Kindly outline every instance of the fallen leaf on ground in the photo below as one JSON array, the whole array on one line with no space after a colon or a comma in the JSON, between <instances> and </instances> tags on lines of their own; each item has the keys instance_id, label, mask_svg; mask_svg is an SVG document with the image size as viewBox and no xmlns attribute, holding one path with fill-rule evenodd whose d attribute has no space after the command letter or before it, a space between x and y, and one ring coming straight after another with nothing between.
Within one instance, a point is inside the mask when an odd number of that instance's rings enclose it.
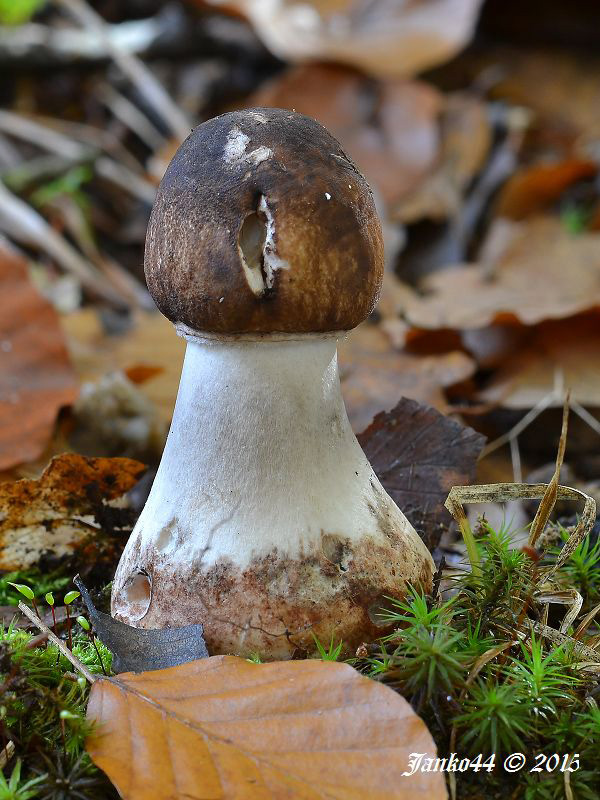
<instances>
[{"instance_id":1,"label":"fallen leaf on ground","mask_svg":"<svg viewBox=\"0 0 600 800\"><path fill-rule=\"evenodd\" d=\"M118 531L122 526L127 531L122 535L124 545L131 522L129 509L110 507L107 502L119 498L133 487L146 468L143 464L126 458L88 458L75 454L64 454L53 459L38 480L24 479L20 481L0 483L0 569L9 571L25 569L38 563L42 556L51 556L58 559L71 555L76 549L92 563L100 561L102 546L101 537Z\"/></svg>"},{"instance_id":2,"label":"fallen leaf on ground","mask_svg":"<svg viewBox=\"0 0 600 800\"><path fill-rule=\"evenodd\" d=\"M57 315L51 304L41 296L29 281L26 262L16 253L0 242L0 374L0 470L6 470L18 464L36 459L43 451L51 436L59 410L76 400L78 383L70 362Z\"/></svg>"},{"instance_id":3,"label":"fallen leaf on ground","mask_svg":"<svg viewBox=\"0 0 600 800\"><path fill-rule=\"evenodd\" d=\"M246 105L288 108L312 117L325 126L339 141L383 199L387 207L392 207L411 191L436 164L440 149L438 119L443 101L438 91L423 82L392 80L375 83L367 77L337 66L309 65L290 69L274 79L247 100Z\"/></svg>"},{"instance_id":4,"label":"fallen leaf on ground","mask_svg":"<svg viewBox=\"0 0 600 800\"><path fill-rule=\"evenodd\" d=\"M583 406L598 407L600 400L600 314L596 313L558 321L549 321L536 326L518 348L494 374L487 386L476 395L476 400L483 403L499 404L506 408L523 409L531 408L553 391L557 381L570 391L572 399ZM561 408L564 399L559 391L550 405Z\"/></svg>"},{"instance_id":5,"label":"fallen leaf on ground","mask_svg":"<svg viewBox=\"0 0 600 800\"><path fill-rule=\"evenodd\" d=\"M223 6L243 13L249 18L258 35L272 52L285 61L334 61L349 64L375 76L403 76L415 74L450 58L467 44L473 33L482 0L413 0L407 3L396 0L379 0L375 3L358 0L305 0L301 3L279 0L207 0L211 6Z\"/></svg>"},{"instance_id":6,"label":"fallen leaf on ground","mask_svg":"<svg viewBox=\"0 0 600 800\"><path fill-rule=\"evenodd\" d=\"M558 124L565 130L571 130L580 136L575 145L579 153L584 154L588 145L597 140L600 133L600 118L597 111L600 100L600 58L589 52L554 48L538 49L504 46L486 48L483 58L486 64L499 65L505 76L494 88L493 96L533 110L541 125ZM484 67L481 63L476 69L479 74Z\"/></svg>"},{"instance_id":7,"label":"fallen leaf on ground","mask_svg":"<svg viewBox=\"0 0 600 800\"><path fill-rule=\"evenodd\" d=\"M359 441L377 476L388 493L419 532L429 548L433 549L439 542L442 531L449 521L449 516L443 505L452 486L471 483L475 476L477 461L485 443L485 437L457 421L443 415L434 409L404 397L391 412L378 414L366 431L359 435Z\"/></svg>"},{"instance_id":8,"label":"fallen leaf on ground","mask_svg":"<svg viewBox=\"0 0 600 800\"><path fill-rule=\"evenodd\" d=\"M441 144L439 158L434 170L409 194L390 211L394 219L408 224L424 219L439 221L458 215L462 208L466 190L483 167L489 154L492 142L492 129L485 104L475 96L460 92L445 96L439 119Z\"/></svg>"},{"instance_id":9,"label":"fallen leaf on ground","mask_svg":"<svg viewBox=\"0 0 600 800\"><path fill-rule=\"evenodd\" d=\"M176 628L147 629L133 627L117 620L111 616L96 609L84 584L78 574L73 581L80 591L88 612L89 618L98 637L113 653L112 669L117 673L133 671L140 672L162 669L208 657L208 653L203 637L203 626L199 623Z\"/></svg>"},{"instance_id":10,"label":"fallen leaf on ground","mask_svg":"<svg viewBox=\"0 0 600 800\"><path fill-rule=\"evenodd\" d=\"M487 262L484 270L481 265L455 266L434 274L424 281L421 287L425 294L407 296L404 309L407 320L416 328L461 330L484 327L493 323L514 322L533 325L544 320L568 317L600 306L600 233L571 234L556 217L539 217L520 223L512 223L512 233L495 257L494 263Z\"/></svg>"},{"instance_id":11,"label":"fallen leaf on ground","mask_svg":"<svg viewBox=\"0 0 600 800\"><path fill-rule=\"evenodd\" d=\"M582 179L596 177L599 167L594 161L572 159L554 164L541 164L521 169L508 180L501 191L495 211L500 216L516 220L520 220L537 213L545 211L556 202L570 185Z\"/></svg>"},{"instance_id":12,"label":"fallen leaf on ground","mask_svg":"<svg viewBox=\"0 0 600 800\"><path fill-rule=\"evenodd\" d=\"M389 339L379 326L364 323L339 344L339 355L342 391L351 423L354 431L362 431L380 411L393 409L403 395L444 411L448 406L443 389L468 379L476 368L473 360L464 353L456 351L432 356L416 356L394 349Z\"/></svg>"},{"instance_id":13,"label":"fallen leaf on ground","mask_svg":"<svg viewBox=\"0 0 600 800\"><path fill-rule=\"evenodd\" d=\"M86 309L63 317L61 321L73 364L81 382L95 383L111 372L133 370L134 378L141 375L143 379L138 389L155 405L163 422L170 423L180 378L185 350L185 340L175 334L174 326L159 313L140 312L134 316L132 328L121 335L109 335L104 331L99 316L92 310Z\"/></svg>"},{"instance_id":14,"label":"fallen leaf on ground","mask_svg":"<svg viewBox=\"0 0 600 800\"><path fill-rule=\"evenodd\" d=\"M406 778L410 753L419 752L435 757L435 745L424 723L398 693L365 677L346 664L308 660L256 664L231 656L217 656L156 672L120 675L112 679L99 678L92 686L87 717L98 724L85 746L95 763L106 772L124 800L263 800L288 797L296 800L326 798L365 800L380 798L443 800L447 796L443 774L420 772Z\"/></svg>"}]
</instances>

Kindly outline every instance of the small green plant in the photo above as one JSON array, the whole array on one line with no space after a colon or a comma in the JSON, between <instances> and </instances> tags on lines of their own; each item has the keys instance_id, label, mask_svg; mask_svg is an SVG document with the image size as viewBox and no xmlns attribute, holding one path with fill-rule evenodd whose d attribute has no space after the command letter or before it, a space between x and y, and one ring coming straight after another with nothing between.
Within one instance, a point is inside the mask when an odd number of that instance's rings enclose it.
<instances>
[{"instance_id":1,"label":"small green plant","mask_svg":"<svg viewBox=\"0 0 600 800\"><path fill-rule=\"evenodd\" d=\"M559 570L559 574L566 585L575 586L585 599L584 610L592 607L600 601L600 538L592 545L586 537L577 547L568 560ZM563 544L568 540L569 532L562 527L560 533ZM555 557L558 553L559 547L551 551Z\"/></svg>"},{"instance_id":2,"label":"small green plant","mask_svg":"<svg viewBox=\"0 0 600 800\"><path fill-rule=\"evenodd\" d=\"M591 654L600 639L598 619L590 617L576 639L555 630L561 620L545 619L542 606L536 603L536 592L543 584L547 560L537 561L527 552L514 547L509 530L496 531L483 523L480 536L472 540L477 550L476 569L451 577L450 597L433 599L411 590L403 601L390 601L380 617L397 629L369 647L365 656L351 661L373 679L386 681L403 694L423 717L436 740L440 757L455 752L468 756L522 752L526 754L579 754L579 770L569 774L575 800L600 798L600 776L594 766L600 757L600 711L596 705L600 655L595 662ZM597 592L600 581L599 546L582 543L555 575L560 590L587 586L591 595L569 630L576 631L583 618L600 602ZM486 779L486 790L493 785L492 795L539 800L565 798L564 773L508 774L499 769ZM456 776L459 797L480 797L481 776L467 774Z\"/></svg>"},{"instance_id":3,"label":"small green plant","mask_svg":"<svg viewBox=\"0 0 600 800\"><path fill-rule=\"evenodd\" d=\"M468 747L472 753L482 752L488 754L510 753L511 750L522 751L525 746L524 741L527 737L530 708L528 698L508 683L500 684L491 678L487 681L477 681L470 688L469 693L463 705L464 713L456 717L456 722L463 730L460 741L463 747Z\"/></svg>"},{"instance_id":4,"label":"small green plant","mask_svg":"<svg viewBox=\"0 0 600 800\"><path fill-rule=\"evenodd\" d=\"M519 658L512 658L512 665L508 673L509 686L512 677L517 691L527 697L535 713L546 724L550 716L555 716L557 712L557 704L572 701L573 691L577 689L580 682L577 676L567 673L560 662L561 648L552 650L544 656L544 651L541 640L533 634L527 646L521 643L521 653Z\"/></svg>"},{"instance_id":5,"label":"small green plant","mask_svg":"<svg viewBox=\"0 0 600 800\"><path fill-rule=\"evenodd\" d=\"M18 605L19 601L25 596L15 588L15 584L25 585L32 590L36 599L43 597L48 592L58 593L71 582L71 575L66 576L60 569L44 574L37 567L26 570L10 572L0 576L0 605Z\"/></svg>"},{"instance_id":6,"label":"small green plant","mask_svg":"<svg viewBox=\"0 0 600 800\"><path fill-rule=\"evenodd\" d=\"M443 692L451 694L463 684L469 656L460 650L464 640L464 634L440 623L429 626L416 625L399 632L396 637L399 643L394 654L394 668L387 671L387 679L398 683L406 693L413 696L419 691L428 701Z\"/></svg>"},{"instance_id":7,"label":"small green plant","mask_svg":"<svg viewBox=\"0 0 600 800\"><path fill-rule=\"evenodd\" d=\"M252 663L259 664L263 663L260 653L254 652L250 654L250 655L246 660Z\"/></svg>"},{"instance_id":8,"label":"small green plant","mask_svg":"<svg viewBox=\"0 0 600 800\"><path fill-rule=\"evenodd\" d=\"M35 595L32 589L28 585L9 582L10 587L11 586L24 597L31 602L34 608L36 614L39 616L39 610L36 603L35 599Z\"/></svg>"},{"instance_id":9,"label":"small green plant","mask_svg":"<svg viewBox=\"0 0 600 800\"><path fill-rule=\"evenodd\" d=\"M37 786L44 778L44 776L36 777L21 781L21 760L17 759L12 771L10 778L7 780L0 770L0 800L28 800L39 796Z\"/></svg>"},{"instance_id":10,"label":"small green plant","mask_svg":"<svg viewBox=\"0 0 600 800\"><path fill-rule=\"evenodd\" d=\"M318 655L321 660L335 662L339 660L343 647L343 642L341 641L336 645L334 642L334 635L332 633L329 645L326 649L314 633L312 634L318 651Z\"/></svg>"}]
</instances>

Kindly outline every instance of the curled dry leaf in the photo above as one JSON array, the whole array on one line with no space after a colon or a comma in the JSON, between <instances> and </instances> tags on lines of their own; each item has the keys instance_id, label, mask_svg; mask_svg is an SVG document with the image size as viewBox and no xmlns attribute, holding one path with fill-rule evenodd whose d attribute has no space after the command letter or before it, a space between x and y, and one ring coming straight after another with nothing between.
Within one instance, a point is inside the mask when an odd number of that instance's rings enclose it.
<instances>
[{"instance_id":1,"label":"curled dry leaf","mask_svg":"<svg viewBox=\"0 0 600 800\"><path fill-rule=\"evenodd\" d=\"M111 616L96 609L84 584L78 574L73 581L80 591L96 634L111 651L113 655L112 668L115 673L134 671L139 672L162 669L208 657L208 653L203 637L203 627L200 623L177 628L146 629L133 627L117 620Z\"/></svg>"},{"instance_id":2,"label":"curled dry leaf","mask_svg":"<svg viewBox=\"0 0 600 800\"><path fill-rule=\"evenodd\" d=\"M133 487L146 468L142 463L124 458L88 458L75 454L64 454L53 459L38 480L25 479L15 482L0 483L0 569L9 571L28 568L36 564L44 554L60 558L70 555L75 549L85 547L104 529L113 530L121 525L123 520L130 522L126 510L111 508L107 502L118 498ZM92 561L97 554L92 547L89 556Z\"/></svg>"},{"instance_id":3,"label":"curled dry leaf","mask_svg":"<svg viewBox=\"0 0 600 800\"><path fill-rule=\"evenodd\" d=\"M41 455L51 436L59 409L73 402L77 395L77 380L69 359L57 314L49 302L42 297L29 281L26 262L7 246L0 242L0 374L0 470L6 470L18 464L34 460Z\"/></svg>"},{"instance_id":4,"label":"curled dry leaf","mask_svg":"<svg viewBox=\"0 0 600 800\"><path fill-rule=\"evenodd\" d=\"M433 408L421 405L413 400L403 398L391 412L378 414L366 431L359 435L359 441L374 470L385 489L419 532L430 549L437 545L443 528L449 521L449 516L443 505L452 486L469 483L475 478L476 464L485 442L485 437L468 427L441 414Z\"/></svg>"},{"instance_id":5,"label":"curled dry leaf","mask_svg":"<svg viewBox=\"0 0 600 800\"><path fill-rule=\"evenodd\" d=\"M249 18L257 33L273 53L285 61L336 61L354 66L369 74L377 76L410 76L449 59L467 44L473 33L482 0L380 0L376 3L359 0L305 0L301 3L290 0L208 0L209 5L225 7L241 12Z\"/></svg>"},{"instance_id":6,"label":"curled dry leaf","mask_svg":"<svg viewBox=\"0 0 600 800\"><path fill-rule=\"evenodd\" d=\"M288 797L297 800L395 798L441 800L447 797L443 773L419 773L405 778L410 753L418 752L435 756L435 745L425 725L400 695L354 671L349 665L311 660L256 664L231 656L217 656L161 671L136 675L124 674L110 680L99 678L92 687L87 717L98 724L85 746L95 763L106 772L124 800L230 800L264 800Z\"/></svg>"},{"instance_id":7,"label":"curled dry leaf","mask_svg":"<svg viewBox=\"0 0 600 800\"><path fill-rule=\"evenodd\" d=\"M392 409L403 396L431 405L443 412L448 406L443 389L470 378L475 369L475 364L466 354L456 351L444 354L419 357L394 349L385 333L377 326L365 322L340 343L339 350L342 392L352 426L355 431L362 431L380 411Z\"/></svg>"},{"instance_id":8,"label":"curled dry leaf","mask_svg":"<svg viewBox=\"0 0 600 800\"><path fill-rule=\"evenodd\" d=\"M431 329L472 329L503 322L520 322L529 326L545 320L571 316L600 306L600 233L585 233L575 236L567 231L558 218L538 217L522 223L511 223L510 233L496 250L493 261L487 260L485 269L478 265L456 266L434 274L424 282L425 297L414 293L405 300L405 315L413 327Z\"/></svg>"},{"instance_id":9,"label":"curled dry leaf","mask_svg":"<svg viewBox=\"0 0 600 800\"><path fill-rule=\"evenodd\" d=\"M437 119L442 106L442 97L435 89L422 82L393 80L374 82L365 76L336 66L310 65L290 69L263 87L248 100L247 105L288 108L312 117L325 126L340 142L382 198L387 207L391 208L410 192L434 166L439 155L440 145Z\"/></svg>"}]
</instances>

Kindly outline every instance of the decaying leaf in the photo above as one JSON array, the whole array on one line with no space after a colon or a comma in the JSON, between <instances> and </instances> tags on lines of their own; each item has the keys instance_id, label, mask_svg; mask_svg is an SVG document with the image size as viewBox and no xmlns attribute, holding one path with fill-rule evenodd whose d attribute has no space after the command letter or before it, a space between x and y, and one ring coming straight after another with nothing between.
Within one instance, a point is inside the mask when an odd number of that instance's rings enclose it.
<instances>
[{"instance_id":1,"label":"decaying leaf","mask_svg":"<svg viewBox=\"0 0 600 800\"><path fill-rule=\"evenodd\" d=\"M466 189L480 172L489 154L492 142L492 129L486 107L480 99L467 93L457 92L444 97L440 113L440 155L435 167L414 190L392 208L393 218L406 224L425 219L440 221L458 216L462 209Z\"/></svg>"},{"instance_id":2,"label":"decaying leaf","mask_svg":"<svg viewBox=\"0 0 600 800\"><path fill-rule=\"evenodd\" d=\"M138 675L124 674L110 680L99 678L92 686L87 718L98 723L86 746L94 762L105 771L125 800L231 800L263 800L288 797L297 800L395 798L422 798L441 800L447 796L442 772L419 772L405 778L410 753L419 752L435 757L435 745L425 725L398 693L365 677L346 664L309 660L256 664L231 656L217 656L165 670Z\"/></svg>"},{"instance_id":3,"label":"decaying leaf","mask_svg":"<svg viewBox=\"0 0 600 800\"><path fill-rule=\"evenodd\" d=\"M41 296L28 280L26 262L0 241L0 382L0 470L5 470L17 464L33 460L40 456L50 437L60 408L70 405L77 397L77 380L69 359L57 315L50 303Z\"/></svg>"},{"instance_id":4,"label":"decaying leaf","mask_svg":"<svg viewBox=\"0 0 600 800\"><path fill-rule=\"evenodd\" d=\"M524 336L487 384L476 396L477 401L488 404L500 404L506 408L524 409L531 408L552 393L557 383L569 389L573 400L584 406L593 407L599 405L600 391L600 316L596 312L562 320L552 320L536 326ZM562 403L560 392L556 392L549 405L559 407Z\"/></svg>"},{"instance_id":5,"label":"decaying leaf","mask_svg":"<svg viewBox=\"0 0 600 800\"><path fill-rule=\"evenodd\" d=\"M395 205L413 189L436 164L440 146L437 119L442 106L442 97L434 88L422 82L393 80L376 83L364 76L337 66L309 65L290 69L263 87L247 101L246 105L289 108L312 117L325 126L339 141L389 208Z\"/></svg>"},{"instance_id":6,"label":"decaying leaf","mask_svg":"<svg viewBox=\"0 0 600 800\"><path fill-rule=\"evenodd\" d=\"M380 411L392 409L403 396L434 406L441 412L448 407L443 389L465 380L473 374L475 367L474 362L464 353L455 351L439 355L419 357L395 350L380 327L366 323L351 333L339 346L339 352L342 392L350 420L355 431L362 431Z\"/></svg>"},{"instance_id":7,"label":"decaying leaf","mask_svg":"<svg viewBox=\"0 0 600 800\"><path fill-rule=\"evenodd\" d=\"M251 21L257 33L275 54L286 61L335 61L351 65L375 76L404 76L414 74L449 59L469 41L473 32L482 0L380 0L376 3L359 0L305 0L301 3L289 0L207 0L211 5L228 7L244 13Z\"/></svg>"},{"instance_id":8,"label":"decaying leaf","mask_svg":"<svg viewBox=\"0 0 600 800\"><path fill-rule=\"evenodd\" d=\"M93 543L100 532L112 532L131 522L128 510L112 508L107 503L120 497L133 487L146 468L143 464L126 458L88 458L72 453L55 457L38 480L25 479L15 482L0 483L0 569L8 571L32 567L45 555L61 558L73 553L74 549L89 548L89 560L99 559L98 546Z\"/></svg>"},{"instance_id":9,"label":"decaying leaf","mask_svg":"<svg viewBox=\"0 0 600 800\"><path fill-rule=\"evenodd\" d=\"M209 657L203 637L203 628L200 623L177 628L150 629L136 628L118 621L111 616L96 609L83 582L77 575L73 580L80 591L96 634L113 654L112 669L117 673L133 671L140 672L162 669Z\"/></svg>"},{"instance_id":10,"label":"decaying leaf","mask_svg":"<svg viewBox=\"0 0 600 800\"><path fill-rule=\"evenodd\" d=\"M566 189L576 181L595 177L598 172L598 165L591 160L572 159L552 164L541 164L525 168L514 174L507 182L503 188L498 201L496 212L499 216L520 220L535 213L542 213L558 200Z\"/></svg>"},{"instance_id":11,"label":"decaying leaf","mask_svg":"<svg viewBox=\"0 0 600 800\"><path fill-rule=\"evenodd\" d=\"M486 437L431 408L404 397L391 412L378 414L365 432L359 435L359 441L376 474L386 490L423 537L428 547L433 548L438 544L443 527L450 519L443 505L449 492L454 485L468 483L474 479L477 460L483 448Z\"/></svg>"},{"instance_id":12,"label":"decaying leaf","mask_svg":"<svg viewBox=\"0 0 600 800\"><path fill-rule=\"evenodd\" d=\"M405 314L410 323L418 328L463 330L483 327L495 323L509 321L532 325L544 320L568 317L600 306L600 233L571 234L556 217L538 217L522 223L513 223L512 232L492 262L487 261L485 269L478 265L457 266L434 274L421 286L427 293L423 298L415 293L406 301Z\"/></svg>"}]
</instances>

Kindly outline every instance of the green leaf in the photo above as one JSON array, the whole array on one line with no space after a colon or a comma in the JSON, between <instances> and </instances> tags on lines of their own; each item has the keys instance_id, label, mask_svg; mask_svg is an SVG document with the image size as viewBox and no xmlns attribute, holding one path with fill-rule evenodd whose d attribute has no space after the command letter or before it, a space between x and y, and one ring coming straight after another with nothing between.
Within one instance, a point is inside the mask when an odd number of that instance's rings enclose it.
<instances>
[{"instance_id":1,"label":"green leaf","mask_svg":"<svg viewBox=\"0 0 600 800\"><path fill-rule=\"evenodd\" d=\"M71 604L73 601L80 597L80 592L74 590L67 593L64 598L64 604L67 605Z\"/></svg>"},{"instance_id":2,"label":"green leaf","mask_svg":"<svg viewBox=\"0 0 600 800\"><path fill-rule=\"evenodd\" d=\"M45 599L48 605L52 607L56 604L55 603L54 597L52 592L47 592L45 595Z\"/></svg>"},{"instance_id":3,"label":"green leaf","mask_svg":"<svg viewBox=\"0 0 600 800\"><path fill-rule=\"evenodd\" d=\"M24 584L20 584L9 582L8 583L12 586L28 600L33 600L35 596L31 588Z\"/></svg>"}]
</instances>

